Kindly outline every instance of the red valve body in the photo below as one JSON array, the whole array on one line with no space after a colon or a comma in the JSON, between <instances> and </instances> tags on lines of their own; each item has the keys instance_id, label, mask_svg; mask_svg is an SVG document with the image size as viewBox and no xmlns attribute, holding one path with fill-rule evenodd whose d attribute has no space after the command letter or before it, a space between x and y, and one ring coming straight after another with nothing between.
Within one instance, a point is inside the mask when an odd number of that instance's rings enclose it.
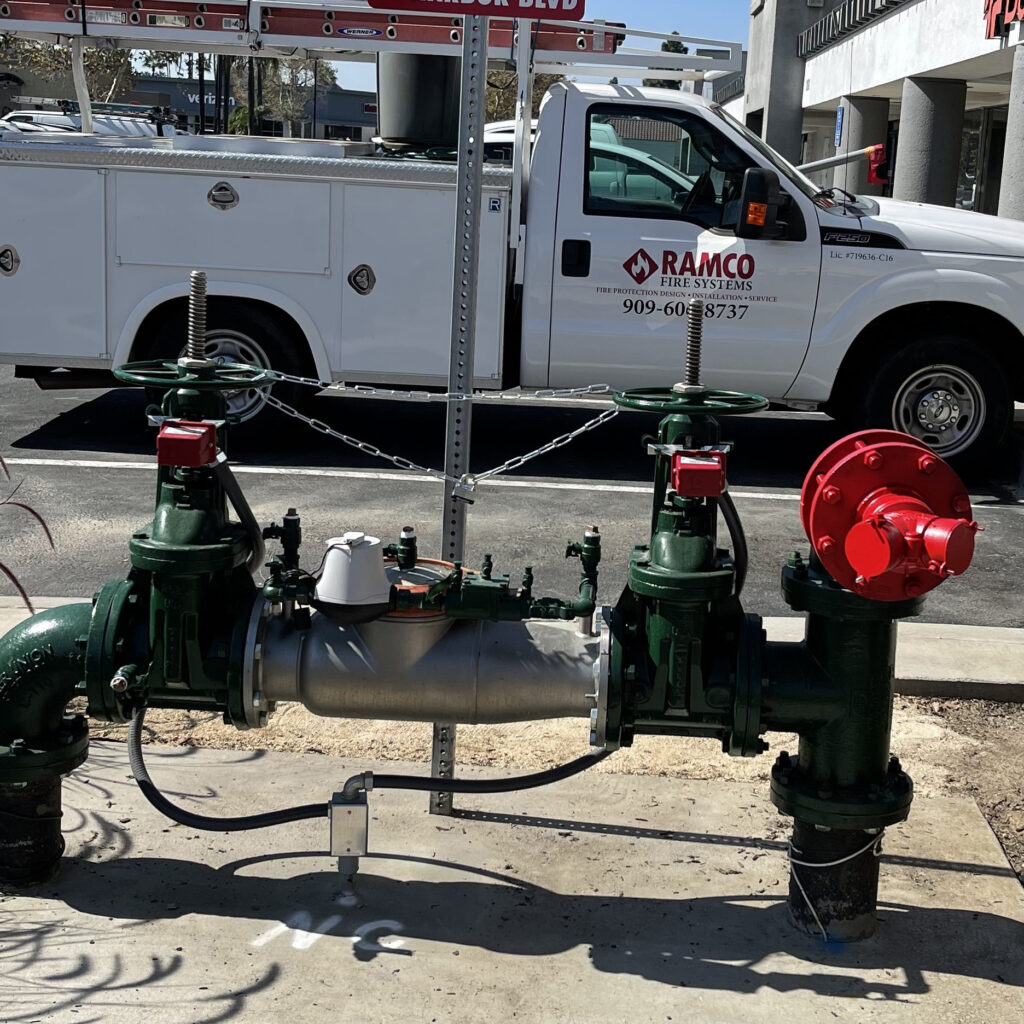
<instances>
[{"instance_id":1,"label":"red valve body","mask_svg":"<svg viewBox=\"0 0 1024 1024\"><path fill-rule=\"evenodd\" d=\"M892 431L867 431L839 440L820 457L805 480L801 502L801 515L805 531L826 570L842 585L872 600L892 601L921 596L939 585L947 577L964 573L972 561L977 524L972 521L970 501L961 481L948 465L913 437Z\"/></svg>"}]
</instances>

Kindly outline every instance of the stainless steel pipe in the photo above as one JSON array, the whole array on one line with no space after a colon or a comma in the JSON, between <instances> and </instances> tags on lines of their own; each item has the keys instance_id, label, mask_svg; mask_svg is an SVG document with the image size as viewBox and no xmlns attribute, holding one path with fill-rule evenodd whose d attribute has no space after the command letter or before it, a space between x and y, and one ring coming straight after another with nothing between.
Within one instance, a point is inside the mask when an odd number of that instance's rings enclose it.
<instances>
[{"instance_id":1,"label":"stainless steel pipe","mask_svg":"<svg viewBox=\"0 0 1024 1024\"><path fill-rule=\"evenodd\" d=\"M314 613L310 630L297 630L281 617L266 619L258 639L259 647L252 686L259 702L298 701L319 716L471 724L488 724L571 717L589 717L596 704L594 666L598 656L598 639L579 636L573 623L549 622L505 623L452 622L442 619L382 620L360 625L337 625L325 616Z\"/></svg>"}]
</instances>

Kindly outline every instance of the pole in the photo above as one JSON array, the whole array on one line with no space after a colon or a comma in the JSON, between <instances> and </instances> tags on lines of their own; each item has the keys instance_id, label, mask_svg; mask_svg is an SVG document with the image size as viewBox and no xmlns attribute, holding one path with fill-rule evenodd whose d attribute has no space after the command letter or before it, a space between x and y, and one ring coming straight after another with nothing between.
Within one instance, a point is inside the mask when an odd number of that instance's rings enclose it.
<instances>
[{"instance_id":1,"label":"pole","mask_svg":"<svg viewBox=\"0 0 1024 1024\"><path fill-rule=\"evenodd\" d=\"M222 99L223 107L221 123L221 129L224 134L228 132L231 107L232 90L231 83L231 76L234 58L228 54L223 57L223 70Z\"/></svg>"},{"instance_id":2,"label":"pole","mask_svg":"<svg viewBox=\"0 0 1024 1024\"><path fill-rule=\"evenodd\" d=\"M206 128L205 78L205 58L203 54L199 52L198 57L198 82L199 104L199 113L198 130L200 135L205 134Z\"/></svg>"},{"instance_id":3,"label":"pole","mask_svg":"<svg viewBox=\"0 0 1024 1024\"><path fill-rule=\"evenodd\" d=\"M526 202L532 153L533 132L532 121L532 101L534 84L532 42L534 22L520 18L517 22L517 102L515 136L512 203L510 226L511 243L515 257L515 284L522 285L525 280L525 227L523 214Z\"/></svg>"},{"instance_id":4,"label":"pole","mask_svg":"<svg viewBox=\"0 0 1024 1024\"><path fill-rule=\"evenodd\" d=\"M223 55L216 55L214 62L214 134L221 134L223 131L222 118L221 120L222 107Z\"/></svg>"},{"instance_id":5,"label":"pole","mask_svg":"<svg viewBox=\"0 0 1024 1024\"><path fill-rule=\"evenodd\" d=\"M447 476L442 533L442 558L449 561L463 561L465 543L467 500L452 483L469 474L479 252L483 162L484 92L487 49L486 17L474 16L463 19L463 41L459 156L456 195L451 350L448 392L455 396L448 401L445 467ZM455 725L450 723L434 724L432 774L438 778L454 778ZM430 804L431 814L452 814L452 794L432 793Z\"/></svg>"},{"instance_id":6,"label":"pole","mask_svg":"<svg viewBox=\"0 0 1024 1024\"><path fill-rule=\"evenodd\" d=\"M317 101L318 95L317 80L319 60L314 59L313 74L313 94L312 117L312 131L311 129L312 138L317 139Z\"/></svg>"},{"instance_id":7,"label":"pole","mask_svg":"<svg viewBox=\"0 0 1024 1024\"><path fill-rule=\"evenodd\" d=\"M256 133L256 116L255 57L250 56L248 62L247 102L248 104L248 134L253 137Z\"/></svg>"},{"instance_id":8,"label":"pole","mask_svg":"<svg viewBox=\"0 0 1024 1024\"><path fill-rule=\"evenodd\" d=\"M801 165L797 169L804 173L817 171L869 159L875 152L878 147L874 145L861 149L847 152L831 157Z\"/></svg>"},{"instance_id":9,"label":"pole","mask_svg":"<svg viewBox=\"0 0 1024 1024\"><path fill-rule=\"evenodd\" d=\"M83 134L93 134L92 106L84 66L84 38L76 36L72 38L72 67L73 79L82 123L81 127Z\"/></svg>"}]
</instances>

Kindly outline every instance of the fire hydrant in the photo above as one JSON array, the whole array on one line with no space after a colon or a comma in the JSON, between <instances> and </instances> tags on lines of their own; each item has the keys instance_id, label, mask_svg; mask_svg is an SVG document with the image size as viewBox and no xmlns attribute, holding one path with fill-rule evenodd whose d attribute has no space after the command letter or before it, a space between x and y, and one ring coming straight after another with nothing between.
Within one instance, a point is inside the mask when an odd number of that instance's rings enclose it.
<instances>
[{"instance_id":1,"label":"fire hydrant","mask_svg":"<svg viewBox=\"0 0 1024 1024\"><path fill-rule=\"evenodd\" d=\"M644 734L714 737L728 754L751 757L767 751L766 731L798 733L799 751L779 753L771 772L771 800L794 820L790 909L798 926L838 941L862 940L874 931L881 831L908 817L913 783L890 751L896 621L920 613L926 592L970 565L976 529L966 491L948 466L910 436L876 431L848 437L824 453L805 482L800 511L812 548L808 558L794 553L782 571L782 591L793 610L806 614L806 637L801 643L767 643L759 616L743 612L741 597L747 570L746 540L726 482L730 446L722 441L718 418L764 409L761 397L704 389L693 372L676 388L621 392L619 406L659 414L650 537L631 554L627 586L613 608L598 606L599 530L591 525L566 553L581 560L579 593L570 600L535 596L532 569L518 581L496 573L489 555L481 570L420 558L411 527L391 546L354 529L332 540L321 570L313 574L300 566L301 522L294 508L277 524L261 530L225 460L225 391L271 385L272 374L195 359L133 366L120 372L129 383L168 389L159 423L157 500L153 521L131 536L129 577L106 584L94 602L39 614L0 639L0 811L7 821L0 845L0 878L22 884L52 875L61 858L60 783L88 754L88 722L64 711L71 698L85 694L92 718L130 722L131 765L143 791L164 812L195 827L217 829L258 827L359 808L354 832L332 828L332 845L351 873L367 846L367 793L373 788L447 789L454 792L509 791L573 775ZM326 716L478 723L578 716L589 722L591 753L562 768L518 779L479 781L357 775L332 799L304 807L228 820L185 814L159 793L142 764L141 721L147 707L216 711L237 728L260 728L286 699ZM281 542L262 588L252 578L264 564L266 540ZM578 634L575 622L598 614L598 638Z\"/></svg>"}]
</instances>

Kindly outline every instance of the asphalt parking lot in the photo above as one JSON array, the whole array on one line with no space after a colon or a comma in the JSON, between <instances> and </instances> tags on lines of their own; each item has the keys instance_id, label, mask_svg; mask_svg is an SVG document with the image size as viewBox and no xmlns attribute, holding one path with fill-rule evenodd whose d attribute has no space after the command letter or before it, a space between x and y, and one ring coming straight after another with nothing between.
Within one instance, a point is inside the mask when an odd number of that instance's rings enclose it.
<instances>
[{"instance_id":1,"label":"asphalt parking lot","mask_svg":"<svg viewBox=\"0 0 1024 1024\"><path fill-rule=\"evenodd\" d=\"M152 512L153 430L145 424L143 395L133 390L44 392L0 369L0 449L13 478L0 484L0 499L12 493L47 517L58 549L51 553L34 522L15 508L0 509L3 559L32 594L75 597L87 595L127 568L127 538ZM651 463L642 439L656 427L656 417L625 412L606 426L481 487L469 517L467 561L473 565L492 552L497 571L518 575L527 564L534 567L538 592L563 596L575 590L579 564L564 561L565 541L595 522L604 534L601 599L612 604L623 586L629 549L647 538ZM324 540L353 528L392 539L405 524L417 526L423 553L440 550L441 486L417 473L406 473L290 421L276 424L236 445L231 455L257 517L268 522L295 505L303 516L306 564L317 564ZM799 521L798 498L804 475L818 453L843 434L839 425L819 415L773 412L728 420L723 435L736 444L729 468L730 484L751 545L751 569L744 600L748 609L767 616L788 613L778 588L779 568L791 550L807 547ZM990 469L968 482L983 532L971 571L930 596L925 620L975 625L1020 626L1019 587L1024 561L1019 541L1024 505L1019 499L1021 433L1015 433ZM339 429L430 468L443 466L444 410L441 406L322 396L314 400L314 414ZM478 406L474 419L473 470L480 471L531 450L595 416L593 408L487 403Z\"/></svg>"}]
</instances>

